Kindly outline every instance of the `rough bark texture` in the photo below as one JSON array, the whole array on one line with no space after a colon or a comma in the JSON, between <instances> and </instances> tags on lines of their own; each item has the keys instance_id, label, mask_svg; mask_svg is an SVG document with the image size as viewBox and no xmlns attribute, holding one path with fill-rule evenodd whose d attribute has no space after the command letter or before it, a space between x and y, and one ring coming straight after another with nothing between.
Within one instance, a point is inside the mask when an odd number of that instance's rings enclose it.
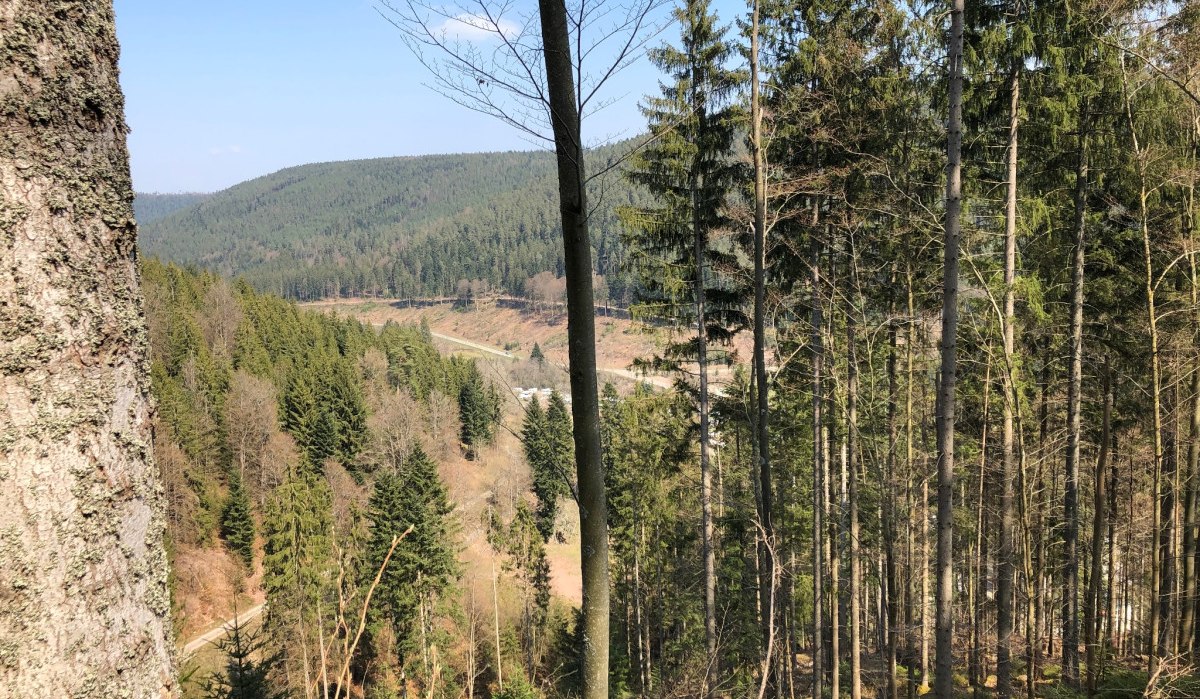
<instances>
[{"instance_id":1,"label":"rough bark texture","mask_svg":"<svg viewBox=\"0 0 1200 699\"><path fill-rule=\"evenodd\" d=\"M162 497L152 456L146 332L140 297L123 101L117 78L118 51L111 1L0 0L0 277L0 545L0 697L150 697L170 695L173 683Z\"/></svg>"},{"instance_id":2,"label":"rough bark texture","mask_svg":"<svg viewBox=\"0 0 1200 699\"><path fill-rule=\"evenodd\" d=\"M936 626L935 680L934 693L938 699L950 699L953 695L953 605L954 595L952 562L955 425L957 311L961 201L961 157L962 125L964 0L951 0L952 25L949 46L949 105L941 355L941 361L937 424L938 481Z\"/></svg>"},{"instance_id":3,"label":"rough bark texture","mask_svg":"<svg viewBox=\"0 0 1200 699\"><path fill-rule=\"evenodd\" d=\"M563 0L539 0L539 5L549 99L556 153L567 285L568 351L580 519L583 596L582 606L583 626L582 670L583 699L608 699L610 589L608 558L607 510L599 426L599 404L597 387L591 253L587 211L581 127L575 91L568 16Z\"/></svg>"}]
</instances>

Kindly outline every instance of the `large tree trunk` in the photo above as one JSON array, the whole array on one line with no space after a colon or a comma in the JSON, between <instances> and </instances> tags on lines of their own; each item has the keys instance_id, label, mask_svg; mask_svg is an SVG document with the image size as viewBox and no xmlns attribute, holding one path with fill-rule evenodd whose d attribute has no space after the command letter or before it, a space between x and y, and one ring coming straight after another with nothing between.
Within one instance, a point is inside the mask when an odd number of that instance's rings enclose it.
<instances>
[{"instance_id":1,"label":"large tree trunk","mask_svg":"<svg viewBox=\"0 0 1200 699\"><path fill-rule=\"evenodd\" d=\"M567 11L563 0L539 0L541 25L552 126L555 140L567 288L568 350L580 522L583 595L582 610L582 671L583 699L607 699L609 655L609 574L606 495L600 440L591 255L580 121L576 100Z\"/></svg>"},{"instance_id":2,"label":"large tree trunk","mask_svg":"<svg viewBox=\"0 0 1200 699\"><path fill-rule=\"evenodd\" d=\"M957 308L961 203L961 169L964 0L951 0L951 33L949 45L949 105L941 352L941 363L937 423L938 480L936 627L935 682L934 691L936 699L952 699L953 693L953 496L955 449L956 345L958 316Z\"/></svg>"},{"instance_id":3,"label":"large tree trunk","mask_svg":"<svg viewBox=\"0 0 1200 699\"><path fill-rule=\"evenodd\" d=\"M162 496L152 455L147 340L141 302L122 94L118 82L118 47L110 1L0 0L0 32L6 47L0 78L0 238L4 261L0 273L0 483L0 694L13 697L168 697L174 688Z\"/></svg>"}]
</instances>

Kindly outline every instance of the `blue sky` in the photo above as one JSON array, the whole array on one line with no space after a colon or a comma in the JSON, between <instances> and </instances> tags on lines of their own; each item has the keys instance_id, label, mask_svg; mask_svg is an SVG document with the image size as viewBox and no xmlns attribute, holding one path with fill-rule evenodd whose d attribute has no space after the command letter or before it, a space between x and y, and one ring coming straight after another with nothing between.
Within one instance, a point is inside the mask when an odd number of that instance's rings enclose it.
<instances>
[{"instance_id":1,"label":"blue sky","mask_svg":"<svg viewBox=\"0 0 1200 699\"><path fill-rule=\"evenodd\" d=\"M121 67L135 189L146 192L214 191L292 165L322 161L417 154L534 148L527 138L490 117L471 112L425 87L427 74L401 41L399 31L380 16L372 0L114 0L118 33L122 46ZM631 135L642 127L637 101L655 88L658 75L644 60L622 74L611 96L618 100L584 126L590 133Z\"/></svg>"}]
</instances>

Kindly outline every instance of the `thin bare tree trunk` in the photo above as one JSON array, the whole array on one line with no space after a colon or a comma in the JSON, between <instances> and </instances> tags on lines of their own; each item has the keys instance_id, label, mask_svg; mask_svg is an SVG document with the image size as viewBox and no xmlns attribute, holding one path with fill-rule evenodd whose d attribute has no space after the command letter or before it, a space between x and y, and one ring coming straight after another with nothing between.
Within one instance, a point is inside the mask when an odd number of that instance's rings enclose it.
<instances>
[{"instance_id":1,"label":"thin bare tree trunk","mask_svg":"<svg viewBox=\"0 0 1200 699\"><path fill-rule=\"evenodd\" d=\"M916 553L914 541L916 529L913 519L914 512L924 512L924 508L913 507L913 474L915 470L914 425L914 361L916 337L916 323L912 268L909 262L906 266L907 325L906 342L906 402L905 413L906 419L905 432L906 464L908 476L907 506L908 514L907 558L909 567L906 588L908 598L905 608L908 675L907 698L912 699L917 693L916 645L913 636L916 626L914 616L917 605L913 598L915 583L913 579ZM923 547L921 601L922 616L921 629L921 679L924 683L927 664L927 655L924 637L925 600L927 593L926 571L928 559L927 549ZM927 539L924 524L922 529L923 541ZM926 477L922 473L921 481Z\"/></svg>"},{"instance_id":2,"label":"thin bare tree trunk","mask_svg":"<svg viewBox=\"0 0 1200 699\"><path fill-rule=\"evenodd\" d=\"M938 483L938 526L937 561L935 699L953 699L953 496L955 449L955 410L957 350L959 241L961 226L961 155L962 125L964 0L951 0L951 35L949 45L949 105L942 320L941 363L937 423Z\"/></svg>"},{"instance_id":3,"label":"thin bare tree trunk","mask_svg":"<svg viewBox=\"0 0 1200 699\"><path fill-rule=\"evenodd\" d=\"M499 610L498 601L498 581L494 561L492 562L492 571L493 602L496 655L496 671L498 688L503 692L503 687L501 635Z\"/></svg>"},{"instance_id":4,"label":"thin bare tree trunk","mask_svg":"<svg viewBox=\"0 0 1200 699\"><path fill-rule=\"evenodd\" d=\"M882 525L884 552L884 580L886 595L884 603L886 612L887 632L886 637L887 699L899 699L899 690L897 674L898 606L900 597L896 561L896 550L900 547L896 535L896 511L895 500L899 492L896 475L898 440L898 424L897 329L895 323L889 326L889 352L887 362L888 388L887 419L888 444L885 479L888 495L882 498ZM895 305L893 301L892 306L894 316Z\"/></svg>"},{"instance_id":5,"label":"thin bare tree trunk","mask_svg":"<svg viewBox=\"0 0 1200 699\"><path fill-rule=\"evenodd\" d=\"M992 353L987 351L985 363L985 378L983 386L982 425L980 444L980 457L977 487L976 537L974 543L975 566L970 589L973 614L972 633L972 648L970 662L970 677L974 696L979 697L986 676L983 633L985 610L985 596L981 588L986 574L987 550L987 538L985 533L988 525L987 508L984 500L987 466L987 454L990 420L990 407L992 364Z\"/></svg>"},{"instance_id":6,"label":"thin bare tree trunk","mask_svg":"<svg viewBox=\"0 0 1200 699\"><path fill-rule=\"evenodd\" d=\"M0 1L0 35L6 54L0 65L0 220L0 250L0 317L0 481L0 694L14 698L97 696L168 697L176 690L169 620L168 564L163 544L165 513L152 447L149 364L136 249L136 233L112 2L100 0L67 4L31 0Z\"/></svg>"},{"instance_id":7,"label":"thin bare tree trunk","mask_svg":"<svg viewBox=\"0 0 1200 699\"><path fill-rule=\"evenodd\" d=\"M697 331L698 390L700 441L699 449L701 480L701 532L704 573L705 634L706 666L703 691L706 697L711 695L718 667L717 647L715 538L712 502L712 477L709 454L710 446L710 420L709 409L705 287L707 235L702 218L699 194L704 178L698 171L700 163L693 163L691 175L693 243L695 267L694 293ZM705 109L701 104L697 109L697 117L701 124L701 132L705 130ZM692 79L692 105L699 103L696 80Z\"/></svg>"},{"instance_id":8,"label":"thin bare tree trunk","mask_svg":"<svg viewBox=\"0 0 1200 699\"><path fill-rule=\"evenodd\" d=\"M564 0L539 0L546 79L556 153L567 288L568 350L580 522L583 595L582 608L582 672L583 699L608 699L609 671L609 624L610 602L606 493L599 429L599 407L596 372L595 325L591 253L580 120L575 89L568 16Z\"/></svg>"},{"instance_id":9,"label":"thin bare tree trunk","mask_svg":"<svg viewBox=\"0 0 1200 699\"><path fill-rule=\"evenodd\" d=\"M1151 559L1151 586L1149 671L1152 676L1156 674L1165 648L1171 607L1169 577L1163 573L1167 562L1169 543L1164 531L1165 518L1163 505L1162 484L1164 460L1162 402L1162 382L1152 250L1148 213L1148 193L1145 154L1141 149L1131 105L1128 85L1124 84L1125 75L1122 67L1124 105L1140 182L1138 215L1143 246L1144 278L1144 289L1147 306L1147 326L1149 334L1152 376L1153 442L1153 503L1152 526L1155 543Z\"/></svg>"},{"instance_id":10,"label":"thin bare tree trunk","mask_svg":"<svg viewBox=\"0 0 1200 699\"><path fill-rule=\"evenodd\" d=\"M1188 557L1184 563L1188 574L1185 589L1185 608L1187 612L1183 626L1183 649L1191 661L1195 660L1196 635L1195 622L1200 582L1197 557L1200 553L1200 534L1197 530L1197 488L1200 484L1200 350L1193 357L1191 390L1192 402L1187 460L1188 484L1187 488L1185 553ZM1189 258L1190 278L1190 291L1194 328L1200 328L1200 261L1196 260L1200 252L1200 243L1195 225L1195 183L1189 186L1186 217L1191 254ZM1195 140L1198 135L1194 130L1192 148L1198 147ZM1194 120L1195 128L1200 131L1200 121ZM1195 168L1196 160L1194 155L1192 162Z\"/></svg>"}]
</instances>

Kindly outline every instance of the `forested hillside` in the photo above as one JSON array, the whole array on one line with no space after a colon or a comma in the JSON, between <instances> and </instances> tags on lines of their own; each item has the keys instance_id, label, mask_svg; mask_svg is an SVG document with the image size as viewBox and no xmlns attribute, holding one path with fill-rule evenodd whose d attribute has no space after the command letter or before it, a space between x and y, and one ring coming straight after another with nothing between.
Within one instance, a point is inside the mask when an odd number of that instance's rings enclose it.
<instances>
[{"instance_id":1,"label":"forested hillside","mask_svg":"<svg viewBox=\"0 0 1200 699\"><path fill-rule=\"evenodd\" d=\"M455 293L459 280L483 280L489 288L512 294L523 294L528 279L541 272L564 275L553 154L548 152L509 152L377 159L302 165L240 184L166 217L140 219L140 243L144 252L180 263L201 265L227 276L243 277L255 288L302 300L351 295L383 295L399 297L445 296ZM640 202L641 195L615 172L592 181L597 272L607 277L610 291L618 301L626 296L624 256L614 209ZM595 150L592 165L602 168L628 150L628 143ZM166 202L149 199L143 208L152 214Z\"/></svg>"}]
</instances>

